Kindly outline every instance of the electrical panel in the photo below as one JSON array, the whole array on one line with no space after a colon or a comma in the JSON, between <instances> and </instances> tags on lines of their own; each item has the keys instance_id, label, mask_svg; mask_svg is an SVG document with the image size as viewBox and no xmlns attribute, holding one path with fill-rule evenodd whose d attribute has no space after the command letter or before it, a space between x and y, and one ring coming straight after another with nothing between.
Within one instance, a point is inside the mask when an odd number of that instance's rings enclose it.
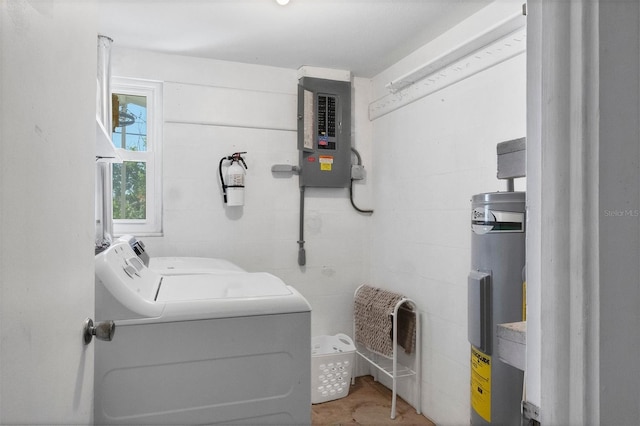
<instances>
[{"instance_id":1,"label":"electrical panel","mask_svg":"<svg viewBox=\"0 0 640 426\"><path fill-rule=\"evenodd\" d=\"M350 186L351 176L351 83L347 81L337 81L311 77L303 77L299 80L298 95L298 148L300 152L300 186L311 187L322 187L345 188Z\"/></svg>"}]
</instances>

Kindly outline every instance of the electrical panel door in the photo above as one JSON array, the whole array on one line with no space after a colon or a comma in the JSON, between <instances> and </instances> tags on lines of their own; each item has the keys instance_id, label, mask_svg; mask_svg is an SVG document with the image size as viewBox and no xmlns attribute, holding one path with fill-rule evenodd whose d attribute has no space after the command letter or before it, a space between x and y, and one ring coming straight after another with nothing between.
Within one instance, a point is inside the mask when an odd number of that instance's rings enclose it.
<instances>
[{"instance_id":1,"label":"electrical panel door","mask_svg":"<svg viewBox=\"0 0 640 426\"><path fill-rule=\"evenodd\" d=\"M300 186L313 187L326 187L345 188L350 186L351 174L351 86L350 82L329 80L309 77L304 77L299 80L298 97L298 148L300 152Z\"/></svg>"}]
</instances>

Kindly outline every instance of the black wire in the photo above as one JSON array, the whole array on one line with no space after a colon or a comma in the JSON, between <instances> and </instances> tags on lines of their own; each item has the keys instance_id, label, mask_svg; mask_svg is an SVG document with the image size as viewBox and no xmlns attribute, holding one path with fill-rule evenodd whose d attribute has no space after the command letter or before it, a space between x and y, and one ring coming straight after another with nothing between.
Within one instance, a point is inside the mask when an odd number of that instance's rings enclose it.
<instances>
[{"instance_id":1,"label":"black wire","mask_svg":"<svg viewBox=\"0 0 640 426\"><path fill-rule=\"evenodd\" d=\"M374 210L367 210L361 209L355 205L355 203L353 197L353 183L354 179L351 179L350 188L349 187L350 199L351 203L354 209L361 213L369 214L373 214ZM351 151L356 155L357 161L357 165L362 165L362 161L361 157L359 153L355 148L351 147Z\"/></svg>"},{"instance_id":2,"label":"black wire","mask_svg":"<svg viewBox=\"0 0 640 426\"><path fill-rule=\"evenodd\" d=\"M224 200L225 205L227 203L226 184L225 186L222 170L222 165L224 160L228 158L224 157L220 160L219 165L219 173Z\"/></svg>"},{"instance_id":3,"label":"black wire","mask_svg":"<svg viewBox=\"0 0 640 426\"><path fill-rule=\"evenodd\" d=\"M369 214L373 214L375 210L369 210L361 209L355 205L355 203L353 197L353 180L352 178L349 190L351 203L354 209L361 213Z\"/></svg>"},{"instance_id":4,"label":"black wire","mask_svg":"<svg viewBox=\"0 0 640 426\"><path fill-rule=\"evenodd\" d=\"M362 165L362 160L360 154L355 148L351 147L351 151L356 155L357 159L357 163L358 165Z\"/></svg>"}]
</instances>

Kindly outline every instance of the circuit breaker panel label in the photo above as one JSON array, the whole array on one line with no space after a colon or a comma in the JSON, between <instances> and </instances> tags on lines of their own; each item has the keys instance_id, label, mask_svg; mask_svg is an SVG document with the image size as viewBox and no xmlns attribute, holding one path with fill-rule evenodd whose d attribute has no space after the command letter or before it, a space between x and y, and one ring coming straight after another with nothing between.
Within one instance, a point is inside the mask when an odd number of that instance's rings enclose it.
<instances>
[{"instance_id":1,"label":"circuit breaker panel label","mask_svg":"<svg viewBox=\"0 0 640 426\"><path fill-rule=\"evenodd\" d=\"M300 185L307 187L320 187L349 188L351 180L351 83L347 81L337 81L306 77L300 78L298 101L298 148L300 152Z\"/></svg>"},{"instance_id":2,"label":"circuit breaker panel label","mask_svg":"<svg viewBox=\"0 0 640 426\"><path fill-rule=\"evenodd\" d=\"M472 408L485 420L490 423L491 421L491 356L479 351L475 347L471 346L471 382L470 380L471 402Z\"/></svg>"},{"instance_id":3,"label":"circuit breaker panel label","mask_svg":"<svg viewBox=\"0 0 640 426\"><path fill-rule=\"evenodd\" d=\"M319 157L320 169L323 171L332 171L333 160L333 156L326 156L322 155Z\"/></svg>"}]
</instances>

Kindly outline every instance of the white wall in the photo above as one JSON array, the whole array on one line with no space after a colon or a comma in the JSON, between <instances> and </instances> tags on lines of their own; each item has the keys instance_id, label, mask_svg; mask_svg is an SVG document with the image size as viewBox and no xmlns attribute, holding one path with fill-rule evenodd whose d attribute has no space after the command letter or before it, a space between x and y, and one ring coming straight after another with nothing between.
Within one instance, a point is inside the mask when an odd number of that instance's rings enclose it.
<instances>
[{"instance_id":1,"label":"white wall","mask_svg":"<svg viewBox=\"0 0 640 426\"><path fill-rule=\"evenodd\" d=\"M506 183L496 180L496 143L525 136L526 103L525 55L521 54L492 68L381 117L373 121L373 134L375 211L373 224L371 272L373 284L405 294L417 301L423 316L423 395L422 408L425 415L439 424L468 424L470 415L469 382L470 347L467 338L467 277L470 265L470 197L477 193L506 189ZM384 84L424 63L518 10L520 5L501 3L487 8L373 80L374 100L385 95ZM412 399L411 393L404 389L400 392Z\"/></svg>"},{"instance_id":2,"label":"white wall","mask_svg":"<svg viewBox=\"0 0 640 426\"><path fill-rule=\"evenodd\" d=\"M82 326L85 318L93 315L94 272L93 267L96 55L95 5L93 1L76 2L11 0L0 2L0 302L0 424L91 424L93 393L93 347L82 344Z\"/></svg>"},{"instance_id":3,"label":"white wall","mask_svg":"<svg viewBox=\"0 0 640 426\"><path fill-rule=\"evenodd\" d=\"M297 71L293 70L159 54L143 51L119 49L115 39L112 60L113 75L164 81L163 236L142 238L152 256L199 256L227 258L248 270L271 272L297 288L312 304L312 331L314 335L352 331L351 304L354 290L366 277L366 250L370 218L352 209L345 189L307 189L305 212L306 267L300 268L297 263L298 239L299 191L297 175L276 176L270 171L273 164L298 164L296 131L297 101ZM246 151L247 172L244 208L228 208L223 205L218 175L219 159L236 151ZM354 144L360 151L367 167L371 162L368 121L365 113L368 100L368 83L357 78L354 84ZM358 202L365 207L370 203L369 186L364 183L356 187Z\"/></svg>"}]
</instances>

